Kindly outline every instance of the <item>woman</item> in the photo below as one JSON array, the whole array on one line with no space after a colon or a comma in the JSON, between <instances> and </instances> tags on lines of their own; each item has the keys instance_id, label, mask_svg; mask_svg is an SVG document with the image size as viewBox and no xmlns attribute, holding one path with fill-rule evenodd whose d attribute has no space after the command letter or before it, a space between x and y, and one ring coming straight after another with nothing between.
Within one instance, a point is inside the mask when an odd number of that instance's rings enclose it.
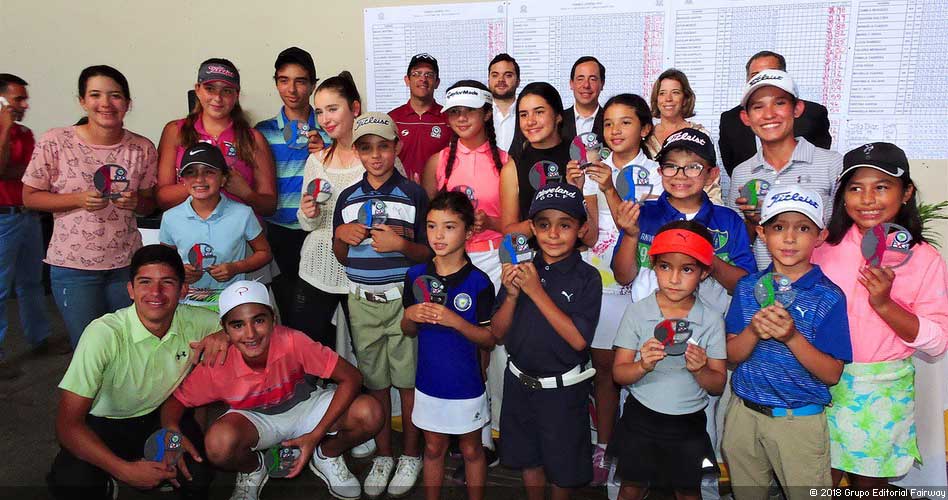
<instances>
[{"instance_id":1,"label":"woman","mask_svg":"<svg viewBox=\"0 0 948 500\"><path fill-rule=\"evenodd\" d=\"M198 142L208 142L220 148L231 171L237 174L229 176L224 193L230 198L250 205L258 216L272 215L276 209L276 189L275 170L268 143L261 133L250 126L239 104L240 76L235 66L227 59L211 58L200 64L197 82L194 88L197 98L196 106L186 118L172 121L165 126L159 145L158 181L157 202L162 209L168 209L183 202L188 196L186 187L181 183L178 167L184 150Z\"/></svg>"},{"instance_id":2,"label":"woman","mask_svg":"<svg viewBox=\"0 0 948 500\"><path fill-rule=\"evenodd\" d=\"M693 128L710 135L708 131L700 124L686 120L696 115L694 111L696 100L695 95L685 74L677 69L671 68L660 74L653 85L650 103L653 117L660 119L659 123L652 128L652 132L648 135L643 145L650 158L655 158L668 136L684 128ZM705 189L713 203L721 205L721 197L720 178L715 178L713 184Z\"/></svg>"},{"instance_id":3,"label":"woman","mask_svg":"<svg viewBox=\"0 0 948 500\"><path fill-rule=\"evenodd\" d=\"M132 304L126 288L129 278L128 268L132 254L143 245L134 216L150 214L155 208L153 190L156 181L157 153L151 140L124 129L124 118L131 104L128 81L122 73L110 66L90 66L81 71L78 82L79 102L89 119L82 125L51 129L42 136L36 145L34 155L24 175L23 203L29 209L52 212L54 216L53 234L45 261L51 266L50 276L54 299L63 318L73 347L77 345L83 330L94 319ZM111 165L103 173L112 186L101 190L96 187L96 174L103 165Z\"/></svg>"}]
</instances>

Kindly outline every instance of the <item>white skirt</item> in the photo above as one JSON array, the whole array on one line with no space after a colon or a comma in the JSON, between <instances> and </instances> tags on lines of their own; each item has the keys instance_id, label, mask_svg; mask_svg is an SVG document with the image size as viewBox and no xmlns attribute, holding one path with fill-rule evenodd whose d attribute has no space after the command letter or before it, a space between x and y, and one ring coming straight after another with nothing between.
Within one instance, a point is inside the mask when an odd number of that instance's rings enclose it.
<instances>
[{"instance_id":1,"label":"white skirt","mask_svg":"<svg viewBox=\"0 0 948 500\"><path fill-rule=\"evenodd\" d=\"M414 406L412 414L412 422L420 429L432 432L453 435L460 435L479 430L489 422L491 417L486 391L477 397L469 399L443 399L427 395L416 388Z\"/></svg>"}]
</instances>

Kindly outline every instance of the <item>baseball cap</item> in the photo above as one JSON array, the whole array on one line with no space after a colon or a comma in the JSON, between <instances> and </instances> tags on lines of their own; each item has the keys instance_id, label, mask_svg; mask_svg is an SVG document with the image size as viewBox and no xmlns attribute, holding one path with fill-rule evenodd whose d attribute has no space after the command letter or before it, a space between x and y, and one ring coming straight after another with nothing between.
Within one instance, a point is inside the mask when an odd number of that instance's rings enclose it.
<instances>
[{"instance_id":1,"label":"baseball cap","mask_svg":"<svg viewBox=\"0 0 948 500\"><path fill-rule=\"evenodd\" d=\"M768 69L762 71L746 82L741 101L741 106L746 108L747 102L753 93L759 89L766 86L773 86L781 89L793 96L794 98L798 97L796 85L790 75L784 71L773 69Z\"/></svg>"},{"instance_id":2,"label":"baseball cap","mask_svg":"<svg viewBox=\"0 0 948 500\"><path fill-rule=\"evenodd\" d=\"M491 92L473 87L462 87L451 88L446 93L445 103L443 107L443 112L452 108L461 106L475 109L479 109L488 104L492 104L493 100Z\"/></svg>"},{"instance_id":3,"label":"baseball cap","mask_svg":"<svg viewBox=\"0 0 948 500\"><path fill-rule=\"evenodd\" d=\"M823 221L824 205L822 198L816 191L800 186L794 185L792 186L776 187L772 186L766 196L761 209L761 226L781 213L790 212L797 212L804 215L816 224L818 228L822 229L826 227Z\"/></svg>"},{"instance_id":4,"label":"baseball cap","mask_svg":"<svg viewBox=\"0 0 948 500\"><path fill-rule=\"evenodd\" d=\"M843 159L843 169L840 178L856 168L867 167L876 169L894 177L909 176L909 164L905 152L894 144L883 142L874 142L856 148L846 153Z\"/></svg>"},{"instance_id":5,"label":"baseball cap","mask_svg":"<svg viewBox=\"0 0 948 500\"><path fill-rule=\"evenodd\" d=\"M221 320L231 310L241 305L251 303L261 304L272 308L269 297L269 293L265 285L257 281L241 280L233 283L222 291L219 298L219 313Z\"/></svg>"},{"instance_id":6,"label":"baseball cap","mask_svg":"<svg viewBox=\"0 0 948 500\"><path fill-rule=\"evenodd\" d=\"M413 56L410 61L408 68L407 73L410 74L414 67L420 64L427 64L431 65L436 75L439 74L439 68L437 60L435 57L427 53L420 53Z\"/></svg>"},{"instance_id":7,"label":"baseball cap","mask_svg":"<svg viewBox=\"0 0 948 500\"><path fill-rule=\"evenodd\" d=\"M714 254L714 250L711 244L702 236L694 232L684 229L670 229L661 232L655 236L648 252L649 257L669 253L681 253L694 258L699 262L707 266L712 265Z\"/></svg>"},{"instance_id":8,"label":"baseball cap","mask_svg":"<svg viewBox=\"0 0 948 500\"><path fill-rule=\"evenodd\" d=\"M314 61L310 53L298 47L292 46L280 52L274 64L275 71L277 71L286 64L297 64L306 70L311 76L314 84L318 80L316 77L316 69Z\"/></svg>"},{"instance_id":9,"label":"baseball cap","mask_svg":"<svg viewBox=\"0 0 948 500\"><path fill-rule=\"evenodd\" d=\"M705 133L693 128L684 128L672 134L667 137L661 150L656 157L657 162L661 162L666 154L672 150L681 149L691 151L706 161L713 167L716 163L716 155L714 147L710 137Z\"/></svg>"},{"instance_id":10,"label":"baseball cap","mask_svg":"<svg viewBox=\"0 0 948 500\"><path fill-rule=\"evenodd\" d=\"M367 112L356 118L353 125L353 135L352 140L354 144L360 138L366 135L376 135L388 140L395 140L397 137L397 130L391 117L387 114L379 112Z\"/></svg>"},{"instance_id":11,"label":"baseball cap","mask_svg":"<svg viewBox=\"0 0 948 500\"><path fill-rule=\"evenodd\" d=\"M218 81L228 84L239 89L240 85L240 79L239 74L235 67L225 63L217 61L213 62L207 62L201 65L199 69L197 83L206 83Z\"/></svg>"},{"instance_id":12,"label":"baseball cap","mask_svg":"<svg viewBox=\"0 0 948 500\"><path fill-rule=\"evenodd\" d=\"M548 183L540 188L537 192L530 206L528 218L532 219L535 215L544 210L553 209L563 212L579 220L584 221L588 218L582 192L576 187L572 185L563 183Z\"/></svg>"},{"instance_id":13,"label":"baseball cap","mask_svg":"<svg viewBox=\"0 0 948 500\"><path fill-rule=\"evenodd\" d=\"M202 142L199 142L190 147L183 153L179 172L183 176L186 170L195 165L205 165L217 169L223 173L227 173L229 170L224 157L219 148L211 144Z\"/></svg>"}]
</instances>

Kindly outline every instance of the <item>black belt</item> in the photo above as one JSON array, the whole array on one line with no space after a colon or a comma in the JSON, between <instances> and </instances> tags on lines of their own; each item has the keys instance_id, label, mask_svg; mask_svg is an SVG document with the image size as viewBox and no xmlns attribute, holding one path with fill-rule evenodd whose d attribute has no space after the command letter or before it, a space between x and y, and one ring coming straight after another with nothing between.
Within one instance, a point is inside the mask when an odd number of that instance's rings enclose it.
<instances>
[{"instance_id":1,"label":"black belt","mask_svg":"<svg viewBox=\"0 0 948 500\"><path fill-rule=\"evenodd\" d=\"M26 208L19 206L0 206L0 215L9 215L18 214L24 212Z\"/></svg>"}]
</instances>

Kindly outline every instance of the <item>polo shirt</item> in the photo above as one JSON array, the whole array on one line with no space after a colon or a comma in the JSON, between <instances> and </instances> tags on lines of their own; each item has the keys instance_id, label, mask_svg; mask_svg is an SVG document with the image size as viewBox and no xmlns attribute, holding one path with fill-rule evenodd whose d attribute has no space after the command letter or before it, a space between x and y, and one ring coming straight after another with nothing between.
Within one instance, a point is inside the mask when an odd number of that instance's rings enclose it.
<instances>
[{"instance_id":1,"label":"polo shirt","mask_svg":"<svg viewBox=\"0 0 948 500\"><path fill-rule=\"evenodd\" d=\"M389 115L395 123L399 133L402 147L399 157L404 166L406 174L409 178L422 175L427 161L431 156L448 145L453 134L448 124L446 114L442 112L442 105L435 103L421 115L415 112L409 102L390 111Z\"/></svg>"},{"instance_id":2,"label":"polo shirt","mask_svg":"<svg viewBox=\"0 0 948 500\"><path fill-rule=\"evenodd\" d=\"M242 260L248 256L248 242L262 234L262 228L250 207L222 195L218 204L206 220L201 218L192 208L190 195L184 202L170 209L163 214L159 233L159 241L163 244L175 247L184 262L189 262L189 252L195 244L204 243L211 246L217 264ZM244 279L244 273L237 274L226 282L218 282L206 271L197 282L191 284L189 288L221 290L236 281ZM205 259L211 256L205 254Z\"/></svg>"},{"instance_id":3,"label":"polo shirt","mask_svg":"<svg viewBox=\"0 0 948 500\"><path fill-rule=\"evenodd\" d=\"M162 404L185 377L190 369L192 352L189 343L199 341L208 335L221 329L218 314L203 308L185 305L178 305L167 333L160 339L147 330L139 318L133 305L95 319L85 328L59 388L94 400L89 413L95 416L120 419L137 417L152 412Z\"/></svg>"},{"instance_id":4,"label":"polo shirt","mask_svg":"<svg viewBox=\"0 0 948 500\"><path fill-rule=\"evenodd\" d=\"M556 332L537 306L525 293L521 292L516 303L512 324L506 335L504 343L511 360L522 372L535 377L545 377L559 375L590 359L588 348L577 352ZM574 251L568 257L553 264L546 264L540 251L533 262L544 289L558 308L568 315L588 345L592 343L599 317L602 297L602 283L599 273L594 267L583 261L578 251ZM507 290L502 286L497 298L498 308L507 299Z\"/></svg>"},{"instance_id":5,"label":"polo shirt","mask_svg":"<svg viewBox=\"0 0 948 500\"><path fill-rule=\"evenodd\" d=\"M198 365L174 392L174 397L187 407L196 407L219 401L225 402L231 409L250 410L271 415L285 412L310 397L313 388L306 380L306 375L329 379L340 358L333 350L311 339L301 332L281 325L275 325L270 335L266 366L262 369L255 369L248 366L237 347L231 344L228 348L225 365L213 367Z\"/></svg>"},{"instance_id":6,"label":"polo shirt","mask_svg":"<svg viewBox=\"0 0 948 500\"><path fill-rule=\"evenodd\" d=\"M275 117L258 122L255 127L269 143L275 166L277 194L277 206L276 211L272 216L264 218L266 221L291 229L301 229L296 215L300 205L303 186L304 167L309 156L308 148L296 149L290 148L285 139L284 130L287 124L292 124L285 114L285 107L281 107L280 111ZM311 107L308 122L309 130L320 131L324 141L328 139L317 125L315 118L315 114ZM297 140L302 141L302 136Z\"/></svg>"},{"instance_id":7,"label":"polo shirt","mask_svg":"<svg viewBox=\"0 0 948 500\"><path fill-rule=\"evenodd\" d=\"M35 143L34 137L30 129L15 122L11 128L8 136L9 140L8 144L9 152L8 167L28 165L32 156ZM7 207L19 207L23 205L22 196L23 184L20 179L1 179L0 184L0 206Z\"/></svg>"},{"instance_id":8,"label":"polo shirt","mask_svg":"<svg viewBox=\"0 0 948 500\"><path fill-rule=\"evenodd\" d=\"M575 123L576 135L580 135L584 133L592 132L596 118L600 111L600 106L597 105L595 110L589 117L583 117L579 115L579 113L574 106Z\"/></svg>"},{"instance_id":9,"label":"polo shirt","mask_svg":"<svg viewBox=\"0 0 948 500\"><path fill-rule=\"evenodd\" d=\"M667 415L682 415L698 412L708 404L708 392L697 383L694 375L686 369L685 355L668 355L657 363L654 369L628 388L635 398L650 409ZM640 351L647 340L654 338L654 328L665 319L654 293L639 301L628 305L619 324L614 345L626 349ZM721 315L708 308L699 297L695 302L685 319L689 321L693 333L690 339L706 350L708 359L727 359L724 321Z\"/></svg>"},{"instance_id":10,"label":"polo shirt","mask_svg":"<svg viewBox=\"0 0 948 500\"><path fill-rule=\"evenodd\" d=\"M426 395L443 399L472 399L484 394L485 386L481 373L479 346L454 329L439 324L419 323L418 328L418 343L416 381L415 387ZM423 275L435 276L445 285L446 299L444 305L469 323L480 326L488 326L491 321L495 295L493 285L489 277L468 260L465 266L450 276L438 276L433 260L413 266L408 270L404 283L406 291L412 290L415 279ZM403 304L406 309L418 303L413 293L403 293Z\"/></svg>"},{"instance_id":11,"label":"polo shirt","mask_svg":"<svg viewBox=\"0 0 948 500\"><path fill-rule=\"evenodd\" d=\"M462 187L471 200L475 210L484 211L488 217L500 218L500 170L509 158L508 154L498 147L499 166L495 164L489 142L485 142L473 150L458 141L450 178L444 178L447 171L447 161L450 154L450 147L439 152L439 160L436 173L436 185L440 189L454 190ZM498 243L503 236L500 232L490 229L485 229L472 235L467 244L469 251L474 244L493 240Z\"/></svg>"},{"instance_id":12,"label":"polo shirt","mask_svg":"<svg viewBox=\"0 0 948 500\"><path fill-rule=\"evenodd\" d=\"M426 219L428 199L424 190L393 169L391 177L378 189L374 189L367 180L367 174L363 175L362 180L342 191L337 199L333 215L333 234L340 225L357 221L359 210L368 200L376 199L385 203L387 215L386 225L390 226L396 233L408 240L417 243L427 244L426 235ZM348 254L347 276L353 283L375 287L377 291L394 284L401 284L408 269L413 263L401 252L376 252L371 245L373 241L371 235L358 245L349 246Z\"/></svg>"},{"instance_id":13,"label":"polo shirt","mask_svg":"<svg viewBox=\"0 0 948 500\"><path fill-rule=\"evenodd\" d=\"M832 207L836 189L836 182L842 170L843 157L837 152L816 147L802 137L796 137L797 144L788 164L781 167L779 171L764 160L761 147L754 156L735 167L731 175L731 180L724 201L725 205L739 212L736 201L740 195L739 190L748 182L755 179L765 180L775 187L783 185L797 185L814 190L821 195L824 205L824 222L828 223L832 215ZM762 269L771 263L771 257L765 243L759 237L753 245L758 269Z\"/></svg>"},{"instance_id":14,"label":"polo shirt","mask_svg":"<svg viewBox=\"0 0 948 500\"><path fill-rule=\"evenodd\" d=\"M759 340L751 355L735 368L731 381L735 393L743 399L762 405L784 408L797 408L811 404L828 405L831 399L828 387L804 367L785 344L775 339ZM826 277L818 266L814 265L812 269L791 285L797 295L787 310L790 314L799 333L818 350L847 363L853 359L847 314L846 298L841 289ZM746 276L739 281L725 320L727 334L754 335L750 332L742 333L760 307L754 295L754 288L759 278L772 270L772 265L763 270Z\"/></svg>"},{"instance_id":15,"label":"polo shirt","mask_svg":"<svg viewBox=\"0 0 948 500\"><path fill-rule=\"evenodd\" d=\"M658 287L657 277L651 267L651 260L648 253L654 238L662 226L669 222L689 219L705 226L711 232L715 255L726 262L739 267L751 273L756 271L756 265L743 219L732 210L712 203L706 194L702 193L702 205L698 212L692 216L681 213L668 201L669 195L663 192L657 200L647 202L642 206L639 217L640 232L637 255L639 271L631 286L631 296L633 301L641 300L654 292ZM710 276L699 285L698 294L709 308L723 315L727 310L730 298L726 289ZM625 235L622 231L619 242L620 246Z\"/></svg>"}]
</instances>

